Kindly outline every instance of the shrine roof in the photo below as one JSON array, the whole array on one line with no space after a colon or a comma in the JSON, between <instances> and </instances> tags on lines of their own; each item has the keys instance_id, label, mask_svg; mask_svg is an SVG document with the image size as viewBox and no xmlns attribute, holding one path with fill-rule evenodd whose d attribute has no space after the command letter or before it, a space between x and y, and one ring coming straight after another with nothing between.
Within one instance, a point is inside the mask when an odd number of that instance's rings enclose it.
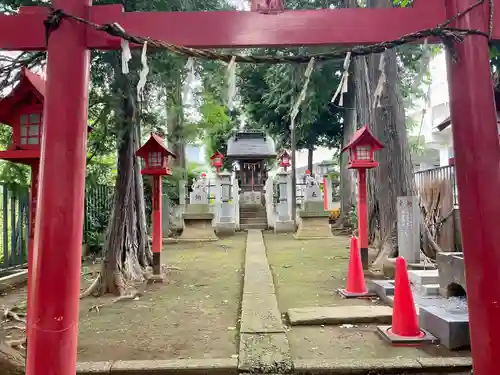
<instances>
[{"instance_id":1,"label":"shrine roof","mask_svg":"<svg viewBox=\"0 0 500 375\"><path fill-rule=\"evenodd\" d=\"M19 83L15 86L9 94L3 98L0 98L0 123L6 123L8 120L9 114L13 109L23 98L27 92L31 91L41 99L43 100L45 93L45 79L24 67L21 70Z\"/></svg>"},{"instance_id":2,"label":"shrine roof","mask_svg":"<svg viewBox=\"0 0 500 375\"><path fill-rule=\"evenodd\" d=\"M370 130L367 125L366 125L356 131L353 136L351 140L342 150L343 152L360 144L369 144L373 146L375 151L384 148L383 144L376 138Z\"/></svg>"},{"instance_id":3,"label":"shrine roof","mask_svg":"<svg viewBox=\"0 0 500 375\"><path fill-rule=\"evenodd\" d=\"M234 158L269 158L276 157L275 145L273 140L263 132L259 131L245 131L236 133L236 135L228 140L227 151L227 157Z\"/></svg>"}]
</instances>

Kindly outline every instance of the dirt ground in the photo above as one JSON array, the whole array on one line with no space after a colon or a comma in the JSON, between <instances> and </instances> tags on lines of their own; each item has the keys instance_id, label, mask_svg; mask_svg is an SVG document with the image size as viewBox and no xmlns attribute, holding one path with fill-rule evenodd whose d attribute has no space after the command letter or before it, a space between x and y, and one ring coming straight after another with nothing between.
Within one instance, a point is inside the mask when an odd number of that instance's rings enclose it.
<instances>
[{"instance_id":1,"label":"dirt ground","mask_svg":"<svg viewBox=\"0 0 500 375\"><path fill-rule=\"evenodd\" d=\"M343 299L336 293L336 289L345 287L349 256L349 237L336 236L331 240L297 240L288 234L265 234L264 238L269 262L272 270L280 309L283 314L291 307L344 306L381 303L377 300ZM403 357L408 358L434 356L469 356L471 352L450 352L438 345L428 346L421 349L406 347L393 347L386 344L376 335L376 326L363 324L358 326L317 326L289 327L288 335L293 359L332 359L355 358L386 358Z\"/></svg>"},{"instance_id":2,"label":"dirt ground","mask_svg":"<svg viewBox=\"0 0 500 375\"><path fill-rule=\"evenodd\" d=\"M173 244L164 245L162 256L162 263L179 268L168 272L168 283L146 286L144 296L136 300L123 301L101 308L99 312L88 310L93 306L109 302L114 297L95 298L89 297L82 300L80 306L78 361L133 360L196 358L229 358L237 354L238 330L246 237L246 233L239 233L232 237L209 243ZM25 297L25 288L8 293L0 299L0 305L13 306ZM15 337L16 331L7 332L0 329L0 338L10 335ZM3 323L4 327L13 323Z\"/></svg>"}]
</instances>

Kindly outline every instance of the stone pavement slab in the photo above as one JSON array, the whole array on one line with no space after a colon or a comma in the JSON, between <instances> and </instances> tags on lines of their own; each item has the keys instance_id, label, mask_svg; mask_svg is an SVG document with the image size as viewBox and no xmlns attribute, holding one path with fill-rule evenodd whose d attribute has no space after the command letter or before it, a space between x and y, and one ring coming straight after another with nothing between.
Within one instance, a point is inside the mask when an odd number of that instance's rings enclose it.
<instances>
[{"instance_id":1,"label":"stone pavement slab","mask_svg":"<svg viewBox=\"0 0 500 375\"><path fill-rule=\"evenodd\" d=\"M357 306L346 306L322 307L292 308L288 310L288 315L291 325L337 325L347 323L390 323L392 320L392 308L388 306L366 306L361 305Z\"/></svg>"},{"instance_id":2,"label":"stone pavement slab","mask_svg":"<svg viewBox=\"0 0 500 375\"><path fill-rule=\"evenodd\" d=\"M120 361L96 362L77 362L77 375L143 375L147 374L162 375L203 375L209 373L215 375L237 375L237 359L227 358L221 358L219 359L187 359L165 360L142 360Z\"/></svg>"},{"instance_id":3,"label":"stone pavement slab","mask_svg":"<svg viewBox=\"0 0 500 375\"><path fill-rule=\"evenodd\" d=\"M285 333L277 301L275 294L243 294L241 324L240 333L276 333L278 332Z\"/></svg>"},{"instance_id":4,"label":"stone pavement slab","mask_svg":"<svg viewBox=\"0 0 500 375\"><path fill-rule=\"evenodd\" d=\"M253 263L247 262L245 266L244 287L244 294L275 294L274 284L272 275L269 269L269 265L267 263L263 265L259 263L251 262Z\"/></svg>"},{"instance_id":5,"label":"stone pavement slab","mask_svg":"<svg viewBox=\"0 0 500 375\"><path fill-rule=\"evenodd\" d=\"M269 266L261 230L249 230L247 237L244 284L242 302L238 371L266 374L277 373L286 373L292 371L292 364L288 340L285 333L277 300L272 275Z\"/></svg>"},{"instance_id":6,"label":"stone pavement slab","mask_svg":"<svg viewBox=\"0 0 500 375\"><path fill-rule=\"evenodd\" d=\"M285 333L275 333L271 334L241 334L240 339L239 372L248 372L260 374L280 374L292 372L292 361L289 349L288 341Z\"/></svg>"},{"instance_id":7,"label":"stone pavement slab","mask_svg":"<svg viewBox=\"0 0 500 375\"><path fill-rule=\"evenodd\" d=\"M237 375L237 359L193 359L134 361L118 361L114 362L109 373L115 375L143 375L147 374L162 375L203 375L209 373L215 375Z\"/></svg>"}]
</instances>

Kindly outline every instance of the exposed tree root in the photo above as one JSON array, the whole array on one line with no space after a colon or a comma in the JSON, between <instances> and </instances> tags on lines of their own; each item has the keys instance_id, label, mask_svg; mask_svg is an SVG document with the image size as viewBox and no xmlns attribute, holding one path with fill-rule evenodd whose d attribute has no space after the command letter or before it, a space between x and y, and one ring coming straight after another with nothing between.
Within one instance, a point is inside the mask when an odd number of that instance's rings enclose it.
<instances>
[{"instance_id":1,"label":"exposed tree root","mask_svg":"<svg viewBox=\"0 0 500 375\"><path fill-rule=\"evenodd\" d=\"M7 308L5 308L4 311L4 319L12 319L12 320L26 324L26 320L20 317L19 314L18 314Z\"/></svg>"},{"instance_id":2,"label":"exposed tree root","mask_svg":"<svg viewBox=\"0 0 500 375\"><path fill-rule=\"evenodd\" d=\"M15 325L9 325L11 326L6 326L2 328L5 330L13 330L15 329L25 331L26 329L26 327L25 326Z\"/></svg>"},{"instance_id":3,"label":"exposed tree root","mask_svg":"<svg viewBox=\"0 0 500 375\"><path fill-rule=\"evenodd\" d=\"M165 271L178 271L182 270L181 268L172 266L162 265L162 270Z\"/></svg>"},{"instance_id":4,"label":"exposed tree root","mask_svg":"<svg viewBox=\"0 0 500 375\"><path fill-rule=\"evenodd\" d=\"M9 340L5 341L6 344L12 348L16 348L25 349L26 347L26 338L22 338L24 339L19 339Z\"/></svg>"},{"instance_id":5,"label":"exposed tree root","mask_svg":"<svg viewBox=\"0 0 500 375\"><path fill-rule=\"evenodd\" d=\"M5 375L25 375L25 356L20 352L14 349L6 342L2 342L0 345L0 374Z\"/></svg>"},{"instance_id":6,"label":"exposed tree root","mask_svg":"<svg viewBox=\"0 0 500 375\"><path fill-rule=\"evenodd\" d=\"M134 300L138 299L143 296L143 294L137 291L135 291L130 294L120 296L107 303L97 305L93 305L89 310L89 311L93 311L95 310L98 314L100 311L100 309L106 306L109 306L115 303L127 300Z\"/></svg>"},{"instance_id":7,"label":"exposed tree root","mask_svg":"<svg viewBox=\"0 0 500 375\"><path fill-rule=\"evenodd\" d=\"M85 291L80 294L80 299L82 299L93 294L97 292L100 286L101 280L101 274L98 274L98 276L96 278L92 283Z\"/></svg>"}]
</instances>

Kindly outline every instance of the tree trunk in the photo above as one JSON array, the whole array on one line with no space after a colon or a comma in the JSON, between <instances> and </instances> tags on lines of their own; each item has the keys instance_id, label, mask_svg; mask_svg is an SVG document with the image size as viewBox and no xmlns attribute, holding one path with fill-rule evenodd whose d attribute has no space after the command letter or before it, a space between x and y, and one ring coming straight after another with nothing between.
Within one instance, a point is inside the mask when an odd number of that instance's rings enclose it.
<instances>
[{"instance_id":1,"label":"tree trunk","mask_svg":"<svg viewBox=\"0 0 500 375\"><path fill-rule=\"evenodd\" d=\"M355 189L355 181L353 171L347 168L348 160L348 153L341 153L340 158L340 169L341 173L340 180L341 215L338 221L340 227L351 226L350 213L355 203L356 198ZM353 78L354 68L352 64L349 70L348 91L344 97L344 104L345 108L344 115L342 147L343 147L349 143L357 129L356 104L355 83Z\"/></svg>"},{"instance_id":2,"label":"tree trunk","mask_svg":"<svg viewBox=\"0 0 500 375\"><path fill-rule=\"evenodd\" d=\"M373 265L376 269L381 266L387 258L397 255L397 244L396 227L397 215L396 208L398 196L405 196L414 194L415 188L411 159L406 130L404 107L402 103L402 95L399 88L397 58L394 50L389 50L384 53L385 64L383 68L386 77L383 87L379 106L373 96L381 74L379 69L381 54L371 55L367 57L356 58L354 65L356 84L356 104L359 122L370 124L373 134L384 144L385 148L378 152L377 159L380 165L369 173L368 186L370 237L380 251ZM392 0L368 0L368 6L379 8L392 6Z\"/></svg>"},{"instance_id":3,"label":"tree trunk","mask_svg":"<svg viewBox=\"0 0 500 375\"><path fill-rule=\"evenodd\" d=\"M140 163L135 154L139 144L138 135L138 124L136 112L136 99L133 87L127 76L122 75L121 72L116 72L118 107L115 111L118 131L118 170L116 182L114 207L110 219L105 246L105 259L100 277L99 294L112 293L116 295L121 295L125 294L128 282L142 281L144 277L145 267L151 265L152 255L148 240L145 217L145 208Z\"/></svg>"},{"instance_id":4,"label":"tree trunk","mask_svg":"<svg viewBox=\"0 0 500 375\"><path fill-rule=\"evenodd\" d=\"M311 175L314 175L313 166L313 165L314 147L310 146L308 149L308 161L307 168L311 173Z\"/></svg>"},{"instance_id":5,"label":"tree trunk","mask_svg":"<svg viewBox=\"0 0 500 375\"><path fill-rule=\"evenodd\" d=\"M183 124L184 120L183 111L182 90L183 86L182 73L182 67L180 67L177 72L173 73L174 77L173 78L174 84L172 88L168 89L167 96L168 131L169 147L176 156L174 163L175 165L184 170L186 169L185 146L183 132Z\"/></svg>"}]
</instances>

